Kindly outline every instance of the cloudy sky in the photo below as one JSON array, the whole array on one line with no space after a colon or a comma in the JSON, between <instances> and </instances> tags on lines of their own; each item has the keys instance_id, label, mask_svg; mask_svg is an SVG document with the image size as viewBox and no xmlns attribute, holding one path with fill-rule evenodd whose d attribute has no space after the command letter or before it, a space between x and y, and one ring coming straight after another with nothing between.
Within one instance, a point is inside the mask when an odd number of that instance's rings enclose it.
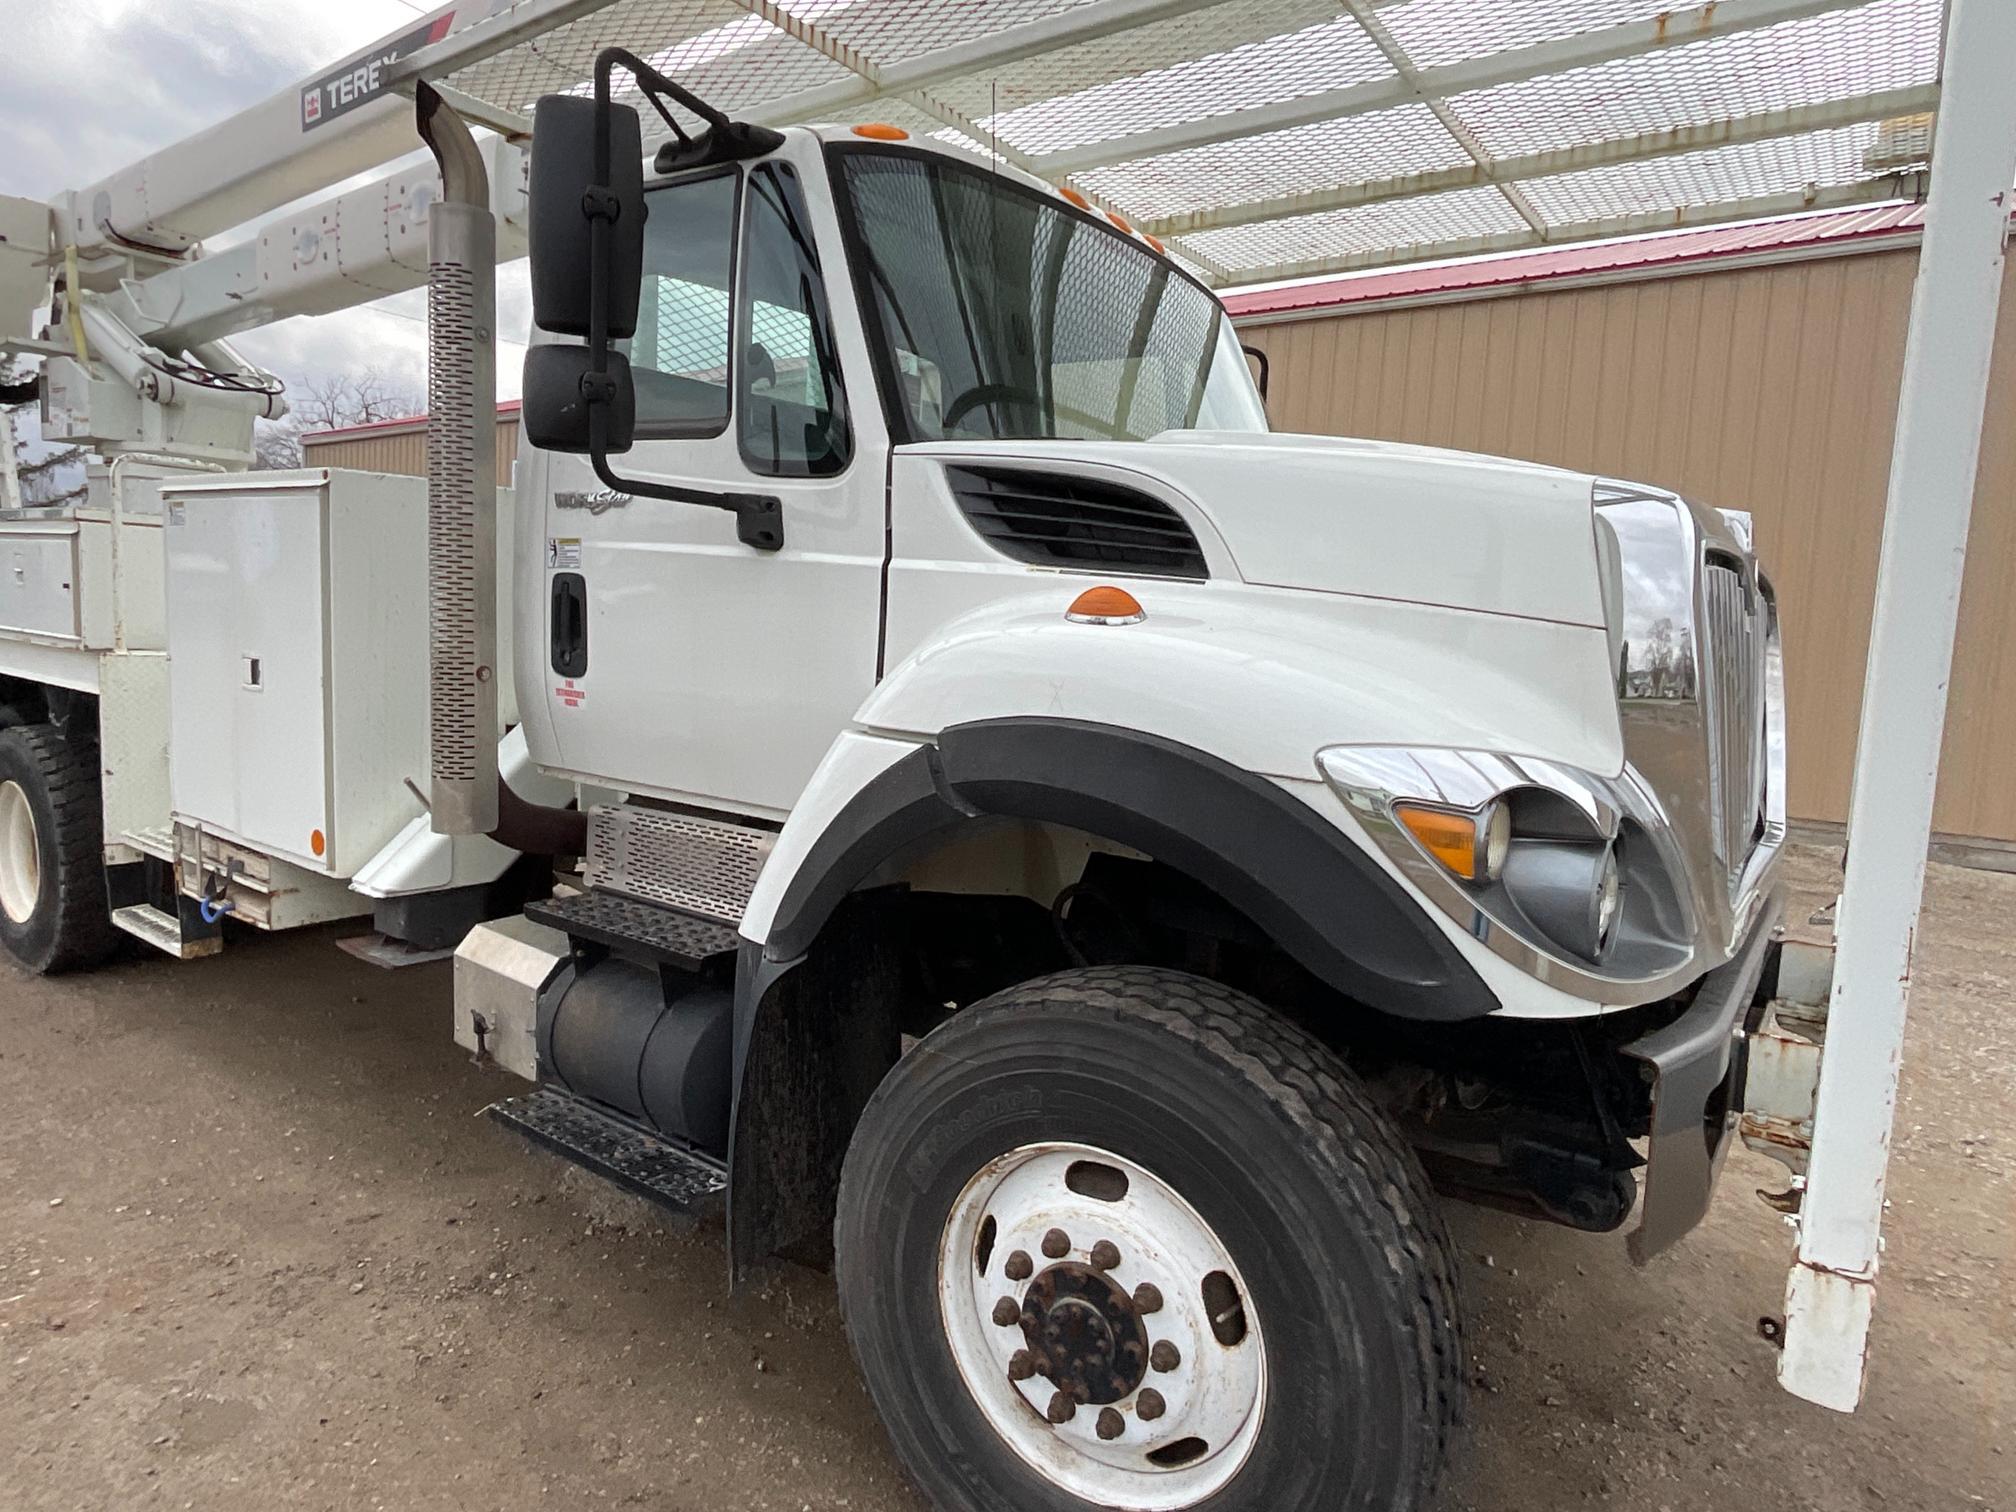
<instances>
[{"instance_id":1,"label":"cloudy sky","mask_svg":"<svg viewBox=\"0 0 2016 1512\"><path fill-rule=\"evenodd\" d=\"M81 186L282 90L427 11L419 0L0 0L0 194L44 198ZM424 389L425 291L332 316L297 318L235 339L246 355L293 381L315 373L380 368L418 392ZM500 336L524 334L523 263L500 270ZM499 345L499 391L507 397L517 394L520 346Z\"/></svg>"}]
</instances>

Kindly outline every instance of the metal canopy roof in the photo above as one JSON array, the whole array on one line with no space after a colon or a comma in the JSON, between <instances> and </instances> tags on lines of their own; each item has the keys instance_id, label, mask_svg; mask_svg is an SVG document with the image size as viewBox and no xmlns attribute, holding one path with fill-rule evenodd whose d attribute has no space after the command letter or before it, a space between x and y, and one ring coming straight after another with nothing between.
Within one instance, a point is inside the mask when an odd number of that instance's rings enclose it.
<instances>
[{"instance_id":1,"label":"metal canopy roof","mask_svg":"<svg viewBox=\"0 0 2016 1512\"><path fill-rule=\"evenodd\" d=\"M621 43L732 112L769 123L885 121L1008 161L1118 211L1217 284L1245 283L1921 195L1940 75L1943 0L1728 0L1675 10L1671 0L600 0L517 0L457 39L458 67L444 79L471 114L511 129L544 93L584 89L599 48Z\"/></svg>"}]
</instances>

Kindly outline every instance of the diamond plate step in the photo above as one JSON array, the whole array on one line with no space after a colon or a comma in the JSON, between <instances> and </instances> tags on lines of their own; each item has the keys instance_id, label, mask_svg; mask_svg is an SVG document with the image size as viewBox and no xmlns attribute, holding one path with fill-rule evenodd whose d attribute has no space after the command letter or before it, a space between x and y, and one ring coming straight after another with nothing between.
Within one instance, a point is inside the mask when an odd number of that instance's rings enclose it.
<instances>
[{"instance_id":1,"label":"diamond plate step","mask_svg":"<svg viewBox=\"0 0 2016 1512\"><path fill-rule=\"evenodd\" d=\"M590 888L615 892L731 925L738 924L777 835L772 831L638 805L599 805L590 810L585 876Z\"/></svg>"},{"instance_id":2,"label":"diamond plate step","mask_svg":"<svg viewBox=\"0 0 2016 1512\"><path fill-rule=\"evenodd\" d=\"M528 903L524 917L579 938L617 950L641 949L684 970L696 970L711 957L738 950L741 942L738 932L723 924L607 892L591 892Z\"/></svg>"},{"instance_id":3,"label":"diamond plate step","mask_svg":"<svg viewBox=\"0 0 2016 1512\"><path fill-rule=\"evenodd\" d=\"M492 1118L546 1148L654 1202L679 1212L691 1212L713 1203L726 1190L726 1172L716 1161L676 1146L558 1089L543 1088L527 1095L494 1104L486 1110Z\"/></svg>"}]
</instances>

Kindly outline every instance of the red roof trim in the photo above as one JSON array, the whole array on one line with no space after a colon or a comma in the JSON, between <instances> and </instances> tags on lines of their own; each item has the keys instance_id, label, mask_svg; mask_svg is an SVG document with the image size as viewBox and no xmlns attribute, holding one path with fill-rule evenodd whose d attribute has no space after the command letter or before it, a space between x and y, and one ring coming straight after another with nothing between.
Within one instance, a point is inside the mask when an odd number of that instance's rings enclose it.
<instances>
[{"instance_id":1,"label":"red roof trim","mask_svg":"<svg viewBox=\"0 0 2016 1512\"><path fill-rule=\"evenodd\" d=\"M1490 291L1615 272L1637 274L1782 251L1838 246L1844 253L1860 242L1913 234L1922 228L1924 208L1920 203L1895 205L1790 218L1473 259L1438 266L1363 273L1245 294L1226 293L1225 307L1236 319L1319 310L1373 302Z\"/></svg>"},{"instance_id":2,"label":"red roof trim","mask_svg":"<svg viewBox=\"0 0 2016 1512\"><path fill-rule=\"evenodd\" d=\"M334 441L374 435L405 433L425 426L428 416L424 413L352 426L308 432L302 436L303 444L322 444ZM499 420L518 414L521 404L518 399L499 402L497 410Z\"/></svg>"}]
</instances>

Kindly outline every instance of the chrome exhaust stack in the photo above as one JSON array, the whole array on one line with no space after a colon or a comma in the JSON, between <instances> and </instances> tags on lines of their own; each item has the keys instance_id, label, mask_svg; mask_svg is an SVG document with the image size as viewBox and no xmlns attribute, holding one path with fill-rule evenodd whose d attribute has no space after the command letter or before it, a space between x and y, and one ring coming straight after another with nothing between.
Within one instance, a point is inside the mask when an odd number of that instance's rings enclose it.
<instances>
[{"instance_id":1,"label":"chrome exhaust stack","mask_svg":"<svg viewBox=\"0 0 2016 1512\"><path fill-rule=\"evenodd\" d=\"M427 462L430 660L430 801L433 830L441 835L488 834L498 825L497 550L495 451L495 291L496 229L485 166L470 130L424 80L416 85L417 125L442 174L443 193L429 211Z\"/></svg>"}]
</instances>

